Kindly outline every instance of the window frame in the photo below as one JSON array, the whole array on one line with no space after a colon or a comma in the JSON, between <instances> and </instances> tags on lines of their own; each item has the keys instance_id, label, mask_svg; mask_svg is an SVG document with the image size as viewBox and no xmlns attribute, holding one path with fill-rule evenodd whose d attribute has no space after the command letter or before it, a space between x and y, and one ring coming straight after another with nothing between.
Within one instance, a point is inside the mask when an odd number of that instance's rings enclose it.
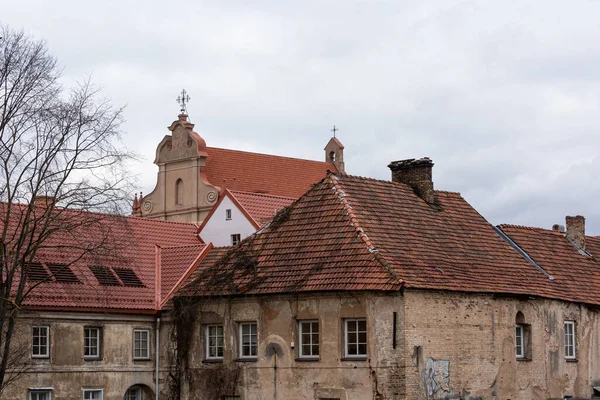
<instances>
[{"instance_id":1,"label":"window frame","mask_svg":"<svg viewBox=\"0 0 600 400\"><path fill-rule=\"evenodd\" d=\"M50 327L47 325L33 325L32 328L32 347L31 358L36 359L46 359L50 357ZM46 344L45 346L46 350L46 354L34 354L34 350L36 346L34 343L35 337L35 329L42 329L42 327L45 331ZM37 347L41 347L39 344ZM40 337L42 336L37 336Z\"/></svg>"},{"instance_id":2,"label":"window frame","mask_svg":"<svg viewBox=\"0 0 600 400\"><path fill-rule=\"evenodd\" d=\"M131 399L131 395L134 394L135 396L135 400L142 399L142 394L141 387L139 386L131 386L126 392L125 396L125 400L129 400Z\"/></svg>"},{"instance_id":3,"label":"window frame","mask_svg":"<svg viewBox=\"0 0 600 400\"><path fill-rule=\"evenodd\" d=\"M227 221L232 220L232 209L226 209L225 212L225 220Z\"/></svg>"},{"instance_id":4,"label":"window frame","mask_svg":"<svg viewBox=\"0 0 600 400\"><path fill-rule=\"evenodd\" d=\"M344 323L343 327L344 331L344 358L347 359L365 360L368 356L368 339L367 322L366 318L351 318L347 319L344 319ZM356 323L356 342L357 354L349 354L348 351L349 344L348 337L349 330L348 329L350 322ZM365 337L365 354L358 354L359 349L359 345L364 343L359 342L359 338L358 337L359 333L364 332L358 329L358 323L364 321L365 323L365 331L364 329Z\"/></svg>"},{"instance_id":5,"label":"window frame","mask_svg":"<svg viewBox=\"0 0 600 400\"><path fill-rule=\"evenodd\" d=\"M517 359L523 359L526 357L525 338L525 330L524 326L520 324L515 324L515 354ZM520 344L518 343L520 338ZM518 350L520 346L520 351Z\"/></svg>"},{"instance_id":6,"label":"window frame","mask_svg":"<svg viewBox=\"0 0 600 400\"><path fill-rule=\"evenodd\" d=\"M103 400L104 398L104 392L103 388L85 388L87 389L82 389L82 399L85 400L89 400L91 399L86 399L85 394L91 392L100 392L100 396L99 400Z\"/></svg>"},{"instance_id":7,"label":"window frame","mask_svg":"<svg viewBox=\"0 0 600 400\"><path fill-rule=\"evenodd\" d=\"M103 342L103 331L102 327L96 326L84 326L84 332L83 336L84 340L83 345L83 352L85 360L102 360ZM95 346L97 349L97 355L86 355L86 331L94 329L97 333L97 345Z\"/></svg>"},{"instance_id":8,"label":"window frame","mask_svg":"<svg viewBox=\"0 0 600 400\"><path fill-rule=\"evenodd\" d=\"M150 333L150 329L140 328L135 328L133 331L133 360L148 360L151 358L150 351L151 346ZM146 355L136 356L136 333L146 333L145 343L146 341ZM141 345L143 341L140 339L139 341ZM142 349L140 346L140 355Z\"/></svg>"},{"instance_id":9,"label":"window frame","mask_svg":"<svg viewBox=\"0 0 600 400\"><path fill-rule=\"evenodd\" d=\"M241 234L237 233L235 234L231 234L231 245L234 246L240 243L241 241ZM237 241L235 240L236 238L237 240Z\"/></svg>"},{"instance_id":10,"label":"window frame","mask_svg":"<svg viewBox=\"0 0 600 400\"><path fill-rule=\"evenodd\" d=\"M213 361L216 360L223 360L224 356L225 333L224 324L209 324L211 325L206 325L204 330L205 336L205 359ZM211 333L211 328L221 328L221 333L222 345L220 346L217 343L214 347L210 345ZM217 349L217 356L211 356L211 348ZM222 350L222 355L219 357L218 352L219 346ZM214 338L219 338L218 333Z\"/></svg>"},{"instance_id":11,"label":"window frame","mask_svg":"<svg viewBox=\"0 0 600 400\"><path fill-rule=\"evenodd\" d=\"M50 387L42 387L38 388L30 388L28 391L28 400L34 400L32 395L35 393L37 394L44 393L48 394L48 400L52 400L53 396L53 392L54 388Z\"/></svg>"},{"instance_id":12,"label":"window frame","mask_svg":"<svg viewBox=\"0 0 600 400\"><path fill-rule=\"evenodd\" d=\"M564 343L565 359L570 360L576 360L576 339L575 320L564 320ZM572 332L568 332L568 328L569 326ZM571 338L571 343L569 343L569 335ZM572 348L572 355L571 352L567 349Z\"/></svg>"},{"instance_id":13,"label":"window frame","mask_svg":"<svg viewBox=\"0 0 600 400\"><path fill-rule=\"evenodd\" d=\"M255 321L247 321L238 323L239 327L239 359L250 360L254 360L258 358L258 323ZM244 355L244 335L243 330L244 326L250 326L250 343L249 341L250 353L252 349L252 336L256 337L255 338L255 354ZM256 334L252 334L252 326L254 326L256 330Z\"/></svg>"},{"instance_id":14,"label":"window frame","mask_svg":"<svg viewBox=\"0 0 600 400\"><path fill-rule=\"evenodd\" d=\"M313 319L315 320L298 320L298 359L315 360L320 360L320 327L319 320ZM303 334L308 333L310 337L310 343L308 343L310 350L310 354L304 354L303 349L304 342L303 341ZM317 342L313 344L313 324L317 324ZM303 328L304 324L308 324L310 328L310 332L305 332ZM317 352L319 354L312 354L314 349L313 346L316 346Z\"/></svg>"}]
</instances>

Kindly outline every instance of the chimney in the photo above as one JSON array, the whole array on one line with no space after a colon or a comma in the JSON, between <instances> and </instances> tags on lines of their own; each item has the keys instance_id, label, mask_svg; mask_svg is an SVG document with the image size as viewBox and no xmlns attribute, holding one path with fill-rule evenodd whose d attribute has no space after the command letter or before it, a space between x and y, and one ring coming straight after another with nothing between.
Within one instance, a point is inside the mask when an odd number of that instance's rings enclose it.
<instances>
[{"instance_id":1,"label":"chimney","mask_svg":"<svg viewBox=\"0 0 600 400\"><path fill-rule=\"evenodd\" d=\"M411 186L417 195L423 198L429 204L435 203L432 175L433 162L427 156L418 160L410 159L391 162L388 166L392 172L392 182L407 184Z\"/></svg>"},{"instance_id":2,"label":"chimney","mask_svg":"<svg viewBox=\"0 0 600 400\"><path fill-rule=\"evenodd\" d=\"M41 208L45 208L52 207L54 206L55 199L51 196L47 196L39 195L34 197L33 202L34 206Z\"/></svg>"},{"instance_id":3,"label":"chimney","mask_svg":"<svg viewBox=\"0 0 600 400\"><path fill-rule=\"evenodd\" d=\"M554 231L557 231L563 233L565 232L565 227L562 225L558 224L554 224L552 227L553 232Z\"/></svg>"},{"instance_id":4,"label":"chimney","mask_svg":"<svg viewBox=\"0 0 600 400\"><path fill-rule=\"evenodd\" d=\"M580 249L585 251L585 218L579 215L577 216L566 216L566 237L574 243Z\"/></svg>"}]
</instances>

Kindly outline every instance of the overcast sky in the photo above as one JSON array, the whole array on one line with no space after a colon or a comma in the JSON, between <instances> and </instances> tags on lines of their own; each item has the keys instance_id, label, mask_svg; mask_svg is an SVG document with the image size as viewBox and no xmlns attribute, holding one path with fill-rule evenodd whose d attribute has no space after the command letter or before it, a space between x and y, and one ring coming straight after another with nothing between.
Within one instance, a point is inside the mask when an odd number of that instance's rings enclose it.
<instances>
[{"instance_id":1,"label":"overcast sky","mask_svg":"<svg viewBox=\"0 0 600 400\"><path fill-rule=\"evenodd\" d=\"M282 1L268 0L246 1L29 1L1 0L0 21L44 39L63 67L66 82L90 75L116 105L125 105L125 144L146 158L138 167L140 190L149 193L155 185L157 168L152 163L156 146L180 111L175 98L184 87L191 95L188 111L195 128L210 146L321 160L334 123L339 128L338 137L345 145L346 170L349 174L390 179L389 161L427 156L433 158L435 188L460 192L489 222L549 227L555 223L564 224L565 215L581 214L587 218L587 233L600 235L600 39L600 1L426 1Z\"/></svg>"}]
</instances>

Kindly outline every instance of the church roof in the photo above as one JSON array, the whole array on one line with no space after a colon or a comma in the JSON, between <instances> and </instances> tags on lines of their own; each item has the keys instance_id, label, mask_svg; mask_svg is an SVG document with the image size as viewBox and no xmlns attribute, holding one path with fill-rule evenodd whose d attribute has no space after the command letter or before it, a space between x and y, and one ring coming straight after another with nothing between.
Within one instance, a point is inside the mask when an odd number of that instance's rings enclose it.
<instances>
[{"instance_id":1,"label":"church roof","mask_svg":"<svg viewBox=\"0 0 600 400\"><path fill-rule=\"evenodd\" d=\"M233 190L248 192L261 193L278 196L298 198L304 193L315 183L322 179L328 171L337 172L335 165L331 163L308 160L219 148L207 147L208 156L206 160L206 178L212 185Z\"/></svg>"},{"instance_id":2,"label":"church roof","mask_svg":"<svg viewBox=\"0 0 600 400\"><path fill-rule=\"evenodd\" d=\"M432 207L416 194L410 186L398 183L330 173L289 208L280 214L263 229L231 249L213 265L202 265L195 281L188 283L180 293L184 295L258 294L342 290L397 290L401 287L472 292L535 295L573 300L577 298L573 293L563 291L562 286L551 280L507 243L484 218L457 193L436 191L437 205Z\"/></svg>"}]
</instances>

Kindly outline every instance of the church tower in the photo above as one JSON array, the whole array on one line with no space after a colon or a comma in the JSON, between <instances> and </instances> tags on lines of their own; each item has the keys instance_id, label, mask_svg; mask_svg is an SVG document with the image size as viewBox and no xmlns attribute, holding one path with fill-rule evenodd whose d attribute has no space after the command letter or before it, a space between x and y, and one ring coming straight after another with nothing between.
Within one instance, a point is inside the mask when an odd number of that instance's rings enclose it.
<instances>
[{"instance_id":1,"label":"church tower","mask_svg":"<svg viewBox=\"0 0 600 400\"><path fill-rule=\"evenodd\" d=\"M343 156L344 145L334 136L330 139L325 148L325 160L326 162L334 164L339 172L345 173L345 168Z\"/></svg>"},{"instance_id":2,"label":"church tower","mask_svg":"<svg viewBox=\"0 0 600 400\"><path fill-rule=\"evenodd\" d=\"M201 223L218 199L220 188L210 184L206 178L206 160L208 156L206 144L199 134L193 131L194 125L187 120L187 115L182 112L169 128L171 134L164 137L157 147L154 163L159 167L156 188L149 194L134 200L133 215L150 218L186 222Z\"/></svg>"}]
</instances>

